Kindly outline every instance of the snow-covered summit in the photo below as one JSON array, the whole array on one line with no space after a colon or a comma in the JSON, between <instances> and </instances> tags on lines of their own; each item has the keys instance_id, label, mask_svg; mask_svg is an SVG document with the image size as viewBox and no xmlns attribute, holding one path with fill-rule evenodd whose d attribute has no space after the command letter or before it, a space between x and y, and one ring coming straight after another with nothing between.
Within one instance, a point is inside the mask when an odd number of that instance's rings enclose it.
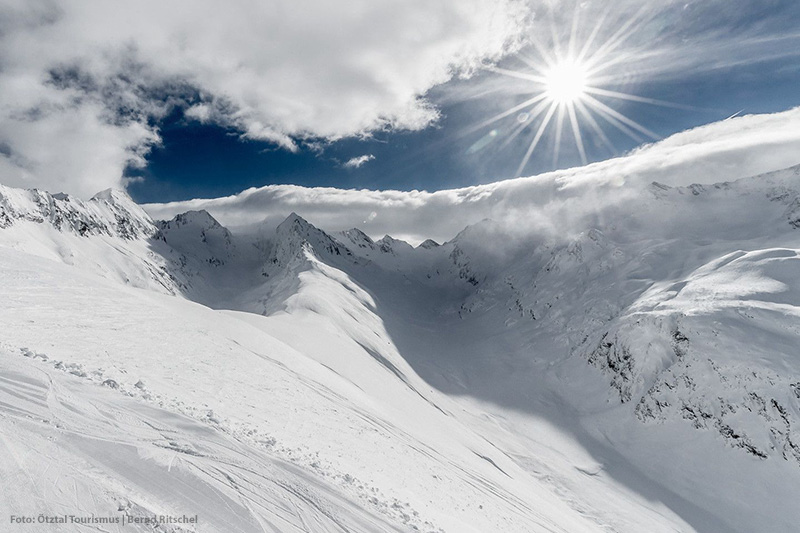
<instances>
[{"instance_id":1,"label":"snow-covered summit","mask_svg":"<svg viewBox=\"0 0 800 533\"><path fill-rule=\"evenodd\" d=\"M352 256L350 250L321 230L317 228L295 213L291 213L276 229L273 246L269 256L269 263L281 267L285 267L303 254L305 250L312 250L319 255L335 257Z\"/></svg>"},{"instance_id":2,"label":"snow-covered summit","mask_svg":"<svg viewBox=\"0 0 800 533\"><path fill-rule=\"evenodd\" d=\"M206 210L200 210L198 211L190 211L177 215L172 219L168 221L163 221L159 224L162 229L173 228L184 226L193 226L204 230L209 229L214 229L222 227L216 219Z\"/></svg>"},{"instance_id":3,"label":"snow-covered summit","mask_svg":"<svg viewBox=\"0 0 800 533\"><path fill-rule=\"evenodd\" d=\"M7 227L19 221L27 221L48 224L60 231L69 231L82 236L91 235L107 235L130 239L152 236L156 231L152 219L126 193L110 189L97 194L87 202L62 194L53 195L36 189L24 190L0 186L0 227Z\"/></svg>"},{"instance_id":4,"label":"snow-covered summit","mask_svg":"<svg viewBox=\"0 0 800 533\"><path fill-rule=\"evenodd\" d=\"M160 230L162 239L173 248L187 254L191 255L205 263L218 266L230 261L235 249L232 236L229 230L225 228L205 210L199 210L179 214L169 221L159 221L157 224Z\"/></svg>"}]
</instances>

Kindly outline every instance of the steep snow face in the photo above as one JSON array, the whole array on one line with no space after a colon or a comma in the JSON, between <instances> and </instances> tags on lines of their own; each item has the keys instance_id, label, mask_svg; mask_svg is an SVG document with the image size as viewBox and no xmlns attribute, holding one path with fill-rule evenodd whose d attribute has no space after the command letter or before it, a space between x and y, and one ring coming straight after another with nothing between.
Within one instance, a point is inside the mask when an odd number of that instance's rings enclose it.
<instances>
[{"instance_id":1,"label":"steep snow face","mask_svg":"<svg viewBox=\"0 0 800 533\"><path fill-rule=\"evenodd\" d=\"M731 499L742 502L740 507L728 510L732 519L756 528L750 504L756 500L775 509L762 528L773 531L792 530L797 519L781 513L798 497L797 479L800 472L800 398L798 391L800 331L797 326L800 309L797 237L789 237L794 248L770 248L733 252L716 258L677 280L653 284L642 296L586 343L582 354L608 378L616 401L631 418L597 429L642 465L643 469L692 495L693 501L709 508L724 508ZM644 450L661 448L667 441L672 448L659 457L681 460L682 468L658 468ZM711 443L718 448L715 467L700 453L701 443ZM734 475L723 476L728 488L719 490L722 464ZM646 427L633 433L628 426L638 423Z\"/></svg>"},{"instance_id":2,"label":"steep snow face","mask_svg":"<svg viewBox=\"0 0 800 533\"><path fill-rule=\"evenodd\" d=\"M735 182L678 188L619 186L625 202L602 203L570 220L563 234L488 220L473 224L447 243L414 247L388 236L376 241L357 229L329 234L294 214L273 230L233 236L206 212L189 212L136 237L101 232L82 235L73 225L22 215L0 232L0 295L7 304L0 312L6 353L17 362L13 372L64 371L84 381L73 397L107 405L119 391L227 434L248 458L239 479L221 457L196 459L180 451L218 446L217 437L181 423L175 447L205 487L233 496L246 483L285 485L286 463L332 512L314 515L320 507L299 505L287 523L299 529L324 530L333 522L352 530L537 531L788 531L800 520L796 501L800 496L800 364L796 354L800 305L800 168ZM276 494L247 504L248 521L273 523ZM162 500L149 479L124 497L135 505ZM167 279L171 292L205 305L125 287L157 288L156 279ZM31 193L9 191L17 213L31 212ZM147 272L147 264L158 264L162 271L137 284L120 272ZM127 205L112 192L92 201L109 210ZM144 453L147 438L120 439ZM131 470L103 474L128 483ZM211 470L232 476L236 483L203 474ZM278 465L267 472L254 467L265 459ZM105 384L100 401L88 387ZM15 443L38 438L35 428ZM144 416L126 403L127 416ZM70 199L50 197L58 207Z\"/></svg>"}]
</instances>

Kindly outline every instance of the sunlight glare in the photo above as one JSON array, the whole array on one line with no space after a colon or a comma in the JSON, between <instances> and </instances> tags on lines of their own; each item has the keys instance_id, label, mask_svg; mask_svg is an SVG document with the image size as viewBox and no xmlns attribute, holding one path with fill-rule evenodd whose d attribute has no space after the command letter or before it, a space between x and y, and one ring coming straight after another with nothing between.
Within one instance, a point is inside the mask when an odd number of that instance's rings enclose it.
<instances>
[{"instance_id":1,"label":"sunlight glare","mask_svg":"<svg viewBox=\"0 0 800 533\"><path fill-rule=\"evenodd\" d=\"M497 147L501 150L511 145L520 135L532 134L532 138L516 172L516 176L521 176L534 153L547 134L553 147L553 168L557 167L565 130L571 129L574 142L582 164L587 164L588 158L584 141L586 132L592 137L593 145L602 145L613 154L618 153L604 129L610 127L639 143L645 142L646 138L657 140L659 135L615 109L603 100L613 100L689 110L696 110L689 106L631 94L611 89L615 84L629 77L623 65L632 58L636 59L636 48L624 49L625 42L649 19L646 4L617 28L609 28L607 38L600 32L607 15L601 15L593 25L581 29L580 16L585 4L577 3L568 35L556 27L555 17L550 17L551 39L540 42L535 36L531 41L531 51L539 57L530 57L523 52L517 57L525 65L521 71L497 66L486 67L491 71L525 83L521 93L527 98L481 122L468 131L476 131L513 116L516 123L507 127L506 137Z\"/></svg>"},{"instance_id":2,"label":"sunlight glare","mask_svg":"<svg viewBox=\"0 0 800 533\"><path fill-rule=\"evenodd\" d=\"M581 63L571 60L564 60L551 68L544 76L545 81L546 93L549 99L560 104L571 104L581 99L586 93L588 77L587 68Z\"/></svg>"}]
</instances>

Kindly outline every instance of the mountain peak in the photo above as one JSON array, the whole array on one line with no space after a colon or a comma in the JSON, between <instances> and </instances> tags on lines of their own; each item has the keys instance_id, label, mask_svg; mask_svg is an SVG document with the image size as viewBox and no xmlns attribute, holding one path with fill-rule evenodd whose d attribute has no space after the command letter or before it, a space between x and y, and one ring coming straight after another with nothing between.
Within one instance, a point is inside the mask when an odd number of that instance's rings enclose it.
<instances>
[{"instance_id":1,"label":"mountain peak","mask_svg":"<svg viewBox=\"0 0 800 533\"><path fill-rule=\"evenodd\" d=\"M431 249L436 248L441 246L439 243L431 239L427 239L418 245L418 248L429 249Z\"/></svg>"},{"instance_id":2,"label":"mountain peak","mask_svg":"<svg viewBox=\"0 0 800 533\"><path fill-rule=\"evenodd\" d=\"M300 255L304 249L308 248L318 254L326 254L331 256L352 255L351 251L335 240L322 230L316 227L297 214L293 212L276 228L276 241L271 254L270 263L285 266Z\"/></svg>"},{"instance_id":3,"label":"mountain peak","mask_svg":"<svg viewBox=\"0 0 800 533\"><path fill-rule=\"evenodd\" d=\"M95 194L91 199L92 200L105 201L111 203L117 203L121 201L128 203L135 203L131 197L124 191L112 188L108 188Z\"/></svg>"},{"instance_id":4,"label":"mountain peak","mask_svg":"<svg viewBox=\"0 0 800 533\"><path fill-rule=\"evenodd\" d=\"M63 193L52 194L36 189L24 190L5 187L0 187L0 226L5 227L20 221L50 224L59 231L70 231L83 236L103 234L116 236L126 239L133 239L152 236L157 230L149 216L124 192L110 189L100 192L87 202L73 198Z\"/></svg>"},{"instance_id":5,"label":"mountain peak","mask_svg":"<svg viewBox=\"0 0 800 533\"><path fill-rule=\"evenodd\" d=\"M322 232L318 228L293 211L286 219L277 226L276 230L279 234L288 233L286 232L302 235L314 232Z\"/></svg>"},{"instance_id":6,"label":"mountain peak","mask_svg":"<svg viewBox=\"0 0 800 533\"><path fill-rule=\"evenodd\" d=\"M295 212L291 212L282 223L281 225L288 223L299 223L305 225L311 225L309 222Z\"/></svg>"},{"instance_id":7,"label":"mountain peak","mask_svg":"<svg viewBox=\"0 0 800 533\"><path fill-rule=\"evenodd\" d=\"M367 255L369 250L377 250L378 247L372 239L362 231L356 228L351 228L351 229L335 233L336 238L340 239L349 246L351 245L357 248L367 251Z\"/></svg>"},{"instance_id":8,"label":"mountain peak","mask_svg":"<svg viewBox=\"0 0 800 533\"><path fill-rule=\"evenodd\" d=\"M179 214L174 217L161 225L170 226L174 225L176 226L193 225L208 229L222 227L220 224L208 211L203 209L199 210L194 210Z\"/></svg>"},{"instance_id":9,"label":"mountain peak","mask_svg":"<svg viewBox=\"0 0 800 533\"><path fill-rule=\"evenodd\" d=\"M229 261L235 252L232 234L224 227L206 210L197 210L179 214L169 221L161 221L157 223L164 241L175 249L192 255L215 267L223 265Z\"/></svg>"},{"instance_id":10,"label":"mountain peak","mask_svg":"<svg viewBox=\"0 0 800 533\"><path fill-rule=\"evenodd\" d=\"M414 248L405 241L391 237L390 235L385 235L385 236L376 242L376 243L380 248L382 252L394 254L400 250L410 250Z\"/></svg>"},{"instance_id":11,"label":"mountain peak","mask_svg":"<svg viewBox=\"0 0 800 533\"><path fill-rule=\"evenodd\" d=\"M366 234L358 228L352 228L343 232L346 235L352 238L356 238L356 239L370 243L374 243L374 241Z\"/></svg>"}]
</instances>

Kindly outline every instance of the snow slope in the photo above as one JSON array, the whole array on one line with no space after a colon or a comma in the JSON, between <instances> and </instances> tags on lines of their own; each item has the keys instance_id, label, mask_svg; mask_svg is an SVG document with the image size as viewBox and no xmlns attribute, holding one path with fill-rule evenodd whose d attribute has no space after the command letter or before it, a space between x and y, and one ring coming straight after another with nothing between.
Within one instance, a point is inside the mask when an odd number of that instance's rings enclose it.
<instances>
[{"instance_id":1,"label":"snow slope","mask_svg":"<svg viewBox=\"0 0 800 533\"><path fill-rule=\"evenodd\" d=\"M376 241L357 229L326 233L294 213L275 229L262 226L232 235L207 212L192 212L156 223L118 192L107 192L86 203L35 192L0 189L0 261L1 387L2 474L16 482L0 494L0 506L19 512L155 513L199 514L200 531L792 531L800 518L800 372L799 346L800 168L711 186L676 187L605 184L585 191L560 190L565 207L549 213L558 220L479 221L442 245L428 241L416 248L388 236Z\"/></svg>"}]
</instances>

